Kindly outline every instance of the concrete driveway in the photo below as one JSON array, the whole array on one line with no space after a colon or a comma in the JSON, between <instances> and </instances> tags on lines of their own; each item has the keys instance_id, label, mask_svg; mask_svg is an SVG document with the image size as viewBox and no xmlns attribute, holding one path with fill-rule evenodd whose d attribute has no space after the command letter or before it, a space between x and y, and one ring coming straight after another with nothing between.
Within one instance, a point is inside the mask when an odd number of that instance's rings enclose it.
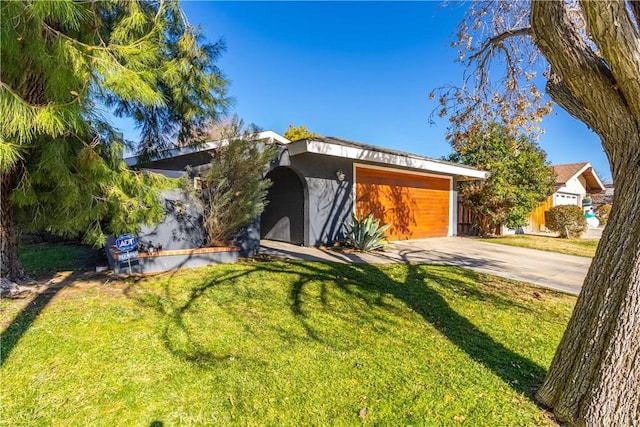
<instances>
[{"instance_id":1,"label":"concrete driveway","mask_svg":"<svg viewBox=\"0 0 640 427\"><path fill-rule=\"evenodd\" d=\"M384 253L360 253L321 248L302 247L285 243L265 240L261 242L261 254L292 259L354 263L391 263L395 262L410 263L424 262L460 266L480 272L525 282L577 295L579 293L591 262L590 258L580 257L484 242L471 238L452 237L394 242L394 247Z\"/></svg>"}]
</instances>

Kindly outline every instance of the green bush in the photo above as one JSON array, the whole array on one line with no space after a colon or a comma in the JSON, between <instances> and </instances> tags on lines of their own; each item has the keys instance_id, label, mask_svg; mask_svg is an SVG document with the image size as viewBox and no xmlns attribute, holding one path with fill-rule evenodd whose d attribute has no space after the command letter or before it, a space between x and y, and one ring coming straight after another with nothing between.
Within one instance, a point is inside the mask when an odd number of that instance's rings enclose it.
<instances>
[{"instance_id":1,"label":"green bush","mask_svg":"<svg viewBox=\"0 0 640 427\"><path fill-rule=\"evenodd\" d=\"M608 204L607 204L600 206L597 211L596 215L600 222L602 226L606 225L607 222L611 211L612 205Z\"/></svg>"},{"instance_id":2,"label":"green bush","mask_svg":"<svg viewBox=\"0 0 640 427\"><path fill-rule=\"evenodd\" d=\"M545 226L552 231L559 233L559 237L564 238L579 238L586 228L587 225L583 210L578 205L560 205L552 208L545 212Z\"/></svg>"},{"instance_id":3,"label":"green bush","mask_svg":"<svg viewBox=\"0 0 640 427\"><path fill-rule=\"evenodd\" d=\"M383 250L389 245L383 233L389 228L389 224L379 226L379 221L375 220L371 212L367 217L359 218L352 214L352 223L346 227L347 244L352 247L362 252L367 252L375 250Z\"/></svg>"},{"instance_id":4,"label":"green bush","mask_svg":"<svg viewBox=\"0 0 640 427\"><path fill-rule=\"evenodd\" d=\"M262 178L277 155L277 148L275 144L261 143L258 139L258 129L252 125L245 129L242 120L234 118L231 123L221 129L221 136L229 142L219 145L212 153L210 167L202 176L204 187L201 196L204 206L204 226L207 233L207 246L217 246L229 244L237 234L239 230L261 215L267 203L266 196L272 181Z\"/></svg>"}]
</instances>

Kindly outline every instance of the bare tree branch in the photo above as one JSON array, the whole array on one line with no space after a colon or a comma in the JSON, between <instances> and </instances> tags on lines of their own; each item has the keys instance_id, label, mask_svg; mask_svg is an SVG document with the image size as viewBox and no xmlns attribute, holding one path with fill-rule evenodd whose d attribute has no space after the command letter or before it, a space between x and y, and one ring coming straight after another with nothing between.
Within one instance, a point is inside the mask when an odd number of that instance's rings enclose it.
<instances>
[{"instance_id":1,"label":"bare tree branch","mask_svg":"<svg viewBox=\"0 0 640 427\"><path fill-rule=\"evenodd\" d=\"M566 83L562 80L554 73L550 71L546 86L546 91L555 99L561 99L562 103L561 106L571 115L584 123L588 124L591 120L591 113L585 107L573 94Z\"/></svg>"},{"instance_id":2,"label":"bare tree branch","mask_svg":"<svg viewBox=\"0 0 640 427\"><path fill-rule=\"evenodd\" d=\"M610 120L610 116L624 118L633 121L625 102L617 89L617 83L605 63L592 51L573 25L563 0L532 1L531 20L535 43L549 62L555 75L567 85L563 92L564 98L554 98L561 106L579 104L584 106L584 110L589 112L588 117L584 117L586 124L600 134L604 132L616 134L619 123ZM601 105L607 105L610 113L607 117L593 113L600 110ZM569 94L576 99L572 100L565 97ZM613 148L605 144L605 151Z\"/></svg>"},{"instance_id":3,"label":"bare tree branch","mask_svg":"<svg viewBox=\"0 0 640 427\"><path fill-rule=\"evenodd\" d=\"M478 124L495 121L504 124L508 130L526 134L534 139L540 130L540 119L551 111L551 102L544 98L535 78L538 69L544 69L546 62L532 42L532 31L529 25L529 2L507 2L499 0L474 1L468 9L465 19L459 23L452 47L458 49L458 61L466 65L461 85L437 88L429 96L438 102L430 116L449 117L450 126L446 137L453 145L470 135L470 130L476 128Z\"/></svg>"},{"instance_id":4,"label":"bare tree branch","mask_svg":"<svg viewBox=\"0 0 640 427\"><path fill-rule=\"evenodd\" d=\"M504 41L510 38L521 36L526 36L531 35L532 31L530 26L509 30L488 39L484 45L474 54L470 56L468 62L472 62L489 50L490 51L495 47L500 45Z\"/></svg>"}]
</instances>

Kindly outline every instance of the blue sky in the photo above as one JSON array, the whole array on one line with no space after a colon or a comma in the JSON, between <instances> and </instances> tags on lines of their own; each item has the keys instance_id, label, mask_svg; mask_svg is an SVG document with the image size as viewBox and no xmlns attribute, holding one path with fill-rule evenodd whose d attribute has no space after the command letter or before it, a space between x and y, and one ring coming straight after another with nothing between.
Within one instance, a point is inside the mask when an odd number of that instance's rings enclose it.
<instances>
[{"instance_id":1,"label":"blue sky","mask_svg":"<svg viewBox=\"0 0 640 427\"><path fill-rule=\"evenodd\" d=\"M209 41L225 38L227 50L218 63L230 82L229 93L235 100L234 111L247 122L252 122L264 129L283 133L290 122L296 126L303 124L313 131L326 136L334 136L438 158L452 151L444 137L447 126L446 119L429 124L429 115L434 105L427 97L432 89L449 84L460 84L463 66L454 62L456 54L450 46L455 27L463 12L462 7L442 8L440 2L217 2L191 1L182 4L190 23L203 26ZM546 132L538 140L553 164L590 161L602 179L610 179L609 166L597 136L556 106L554 113L544 121ZM135 135L125 127L125 134L131 138Z\"/></svg>"}]
</instances>

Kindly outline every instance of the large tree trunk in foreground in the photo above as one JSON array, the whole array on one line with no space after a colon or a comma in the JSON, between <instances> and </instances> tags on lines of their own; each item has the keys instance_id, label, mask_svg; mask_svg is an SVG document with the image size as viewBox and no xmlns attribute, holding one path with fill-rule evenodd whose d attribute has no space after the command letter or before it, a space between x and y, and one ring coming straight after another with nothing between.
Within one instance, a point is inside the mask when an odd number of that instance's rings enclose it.
<instances>
[{"instance_id":1,"label":"large tree trunk in foreground","mask_svg":"<svg viewBox=\"0 0 640 427\"><path fill-rule=\"evenodd\" d=\"M17 234L14 221L13 210L11 202L11 195L15 179L15 171L4 172L3 170L0 174L0 278L12 281L18 281L25 278L18 256Z\"/></svg>"},{"instance_id":2,"label":"large tree trunk in foreground","mask_svg":"<svg viewBox=\"0 0 640 427\"><path fill-rule=\"evenodd\" d=\"M640 38L623 2L585 1L580 3L589 36L597 45L600 54L595 54L576 27L565 1L532 1L531 21L535 42L552 67L546 90L557 103L600 135L611 166L615 188L612 212L570 321L545 380L537 395L541 402L551 407L558 418L572 425L632 426L640 424L640 219L640 72Z\"/></svg>"},{"instance_id":3,"label":"large tree trunk in foreground","mask_svg":"<svg viewBox=\"0 0 640 427\"><path fill-rule=\"evenodd\" d=\"M627 426L637 425L640 421L640 225L638 218L640 210L640 192L638 188L640 177L637 172L616 180L615 209L605 230L568 327L559 346L544 384L538 392L538 398L545 404L553 408L555 414L561 420L580 425Z\"/></svg>"}]
</instances>

